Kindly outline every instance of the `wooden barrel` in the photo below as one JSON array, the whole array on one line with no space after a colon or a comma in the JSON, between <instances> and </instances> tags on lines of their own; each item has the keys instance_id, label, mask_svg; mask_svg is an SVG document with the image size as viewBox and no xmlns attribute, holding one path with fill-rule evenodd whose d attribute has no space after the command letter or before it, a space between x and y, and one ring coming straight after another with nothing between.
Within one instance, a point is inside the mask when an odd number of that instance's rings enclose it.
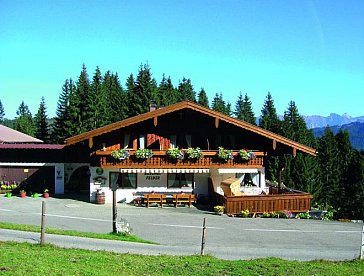
<instances>
[{"instance_id":1,"label":"wooden barrel","mask_svg":"<svg viewBox=\"0 0 364 276\"><path fill-rule=\"evenodd\" d=\"M97 192L96 195L96 204L105 204L105 193L103 192Z\"/></svg>"}]
</instances>

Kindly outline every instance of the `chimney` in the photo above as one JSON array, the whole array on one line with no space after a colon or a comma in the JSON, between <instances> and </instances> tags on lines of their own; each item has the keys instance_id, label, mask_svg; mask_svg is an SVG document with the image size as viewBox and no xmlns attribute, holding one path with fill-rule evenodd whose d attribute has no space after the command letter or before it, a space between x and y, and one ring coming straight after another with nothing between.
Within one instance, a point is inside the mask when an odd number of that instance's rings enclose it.
<instances>
[{"instance_id":1,"label":"chimney","mask_svg":"<svg viewBox=\"0 0 364 276\"><path fill-rule=\"evenodd\" d=\"M154 103L152 104L150 104L150 108L149 111L152 112L150 111L155 111L157 108L156 104Z\"/></svg>"}]
</instances>

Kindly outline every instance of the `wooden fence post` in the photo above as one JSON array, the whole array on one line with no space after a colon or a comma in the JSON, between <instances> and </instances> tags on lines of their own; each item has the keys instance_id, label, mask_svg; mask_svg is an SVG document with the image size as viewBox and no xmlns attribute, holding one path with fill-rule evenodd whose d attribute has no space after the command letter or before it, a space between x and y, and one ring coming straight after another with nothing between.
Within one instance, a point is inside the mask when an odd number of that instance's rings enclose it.
<instances>
[{"instance_id":1,"label":"wooden fence post","mask_svg":"<svg viewBox=\"0 0 364 276\"><path fill-rule=\"evenodd\" d=\"M45 228L45 218L46 206L46 202L44 201L42 201L42 208L41 225L41 231L40 244L42 245L44 244Z\"/></svg>"},{"instance_id":2,"label":"wooden fence post","mask_svg":"<svg viewBox=\"0 0 364 276\"><path fill-rule=\"evenodd\" d=\"M205 244L206 228L206 218L204 218L203 223L202 239L201 246L201 255L204 255Z\"/></svg>"},{"instance_id":3,"label":"wooden fence post","mask_svg":"<svg viewBox=\"0 0 364 276\"><path fill-rule=\"evenodd\" d=\"M362 231L362 235L361 250L360 259L363 260L364 258L364 227L363 225Z\"/></svg>"}]
</instances>

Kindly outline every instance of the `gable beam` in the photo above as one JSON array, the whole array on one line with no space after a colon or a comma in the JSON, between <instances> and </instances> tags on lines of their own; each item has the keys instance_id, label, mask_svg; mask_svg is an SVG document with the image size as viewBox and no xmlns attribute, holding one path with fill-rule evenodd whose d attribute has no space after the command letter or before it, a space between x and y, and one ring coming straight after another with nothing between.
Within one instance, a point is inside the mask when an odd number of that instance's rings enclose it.
<instances>
[{"instance_id":1,"label":"gable beam","mask_svg":"<svg viewBox=\"0 0 364 276\"><path fill-rule=\"evenodd\" d=\"M155 116L154 119L154 126L156 127L158 124L158 116Z\"/></svg>"},{"instance_id":2,"label":"gable beam","mask_svg":"<svg viewBox=\"0 0 364 276\"><path fill-rule=\"evenodd\" d=\"M218 128L219 126L219 118L217 117L215 117L215 128Z\"/></svg>"},{"instance_id":3,"label":"gable beam","mask_svg":"<svg viewBox=\"0 0 364 276\"><path fill-rule=\"evenodd\" d=\"M293 148L293 157L296 157L296 152L297 154L296 148Z\"/></svg>"},{"instance_id":4,"label":"gable beam","mask_svg":"<svg viewBox=\"0 0 364 276\"><path fill-rule=\"evenodd\" d=\"M90 137L89 140L89 148L91 149L93 146L93 137Z\"/></svg>"},{"instance_id":5,"label":"gable beam","mask_svg":"<svg viewBox=\"0 0 364 276\"><path fill-rule=\"evenodd\" d=\"M272 143L273 149L274 150L276 150L277 143L275 139L273 139L273 145Z\"/></svg>"}]
</instances>

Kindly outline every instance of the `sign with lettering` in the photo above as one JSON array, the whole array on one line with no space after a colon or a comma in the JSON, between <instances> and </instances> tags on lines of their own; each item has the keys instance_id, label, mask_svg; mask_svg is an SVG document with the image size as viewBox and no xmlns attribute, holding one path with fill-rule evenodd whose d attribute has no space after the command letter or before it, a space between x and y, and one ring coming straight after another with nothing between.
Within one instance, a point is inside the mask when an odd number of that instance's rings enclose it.
<instances>
[{"instance_id":1,"label":"sign with lettering","mask_svg":"<svg viewBox=\"0 0 364 276\"><path fill-rule=\"evenodd\" d=\"M139 173L137 179L138 183L138 187L166 187L167 185L167 174L155 173Z\"/></svg>"}]
</instances>

